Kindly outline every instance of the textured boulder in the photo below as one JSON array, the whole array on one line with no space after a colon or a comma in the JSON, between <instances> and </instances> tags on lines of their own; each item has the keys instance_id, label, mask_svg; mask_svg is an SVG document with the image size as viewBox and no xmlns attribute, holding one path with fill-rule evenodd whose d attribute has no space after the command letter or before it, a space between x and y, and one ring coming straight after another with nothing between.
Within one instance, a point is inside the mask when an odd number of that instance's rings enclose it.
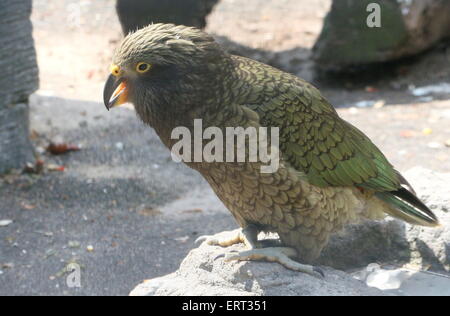
<instances>
[{"instance_id":1,"label":"textured boulder","mask_svg":"<svg viewBox=\"0 0 450 316\"><path fill-rule=\"evenodd\" d=\"M327 278L321 279L288 270L278 264L255 262L224 262L221 258L215 259L225 251L242 250L243 245L236 245L225 250L219 247L208 246L204 244L190 253L175 273L147 281L137 287L130 295L275 295L380 295L385 294L365 285L344 272L334 270L333 268L347 271L366 266L374 262L394 263L398 265L408 264L417 268L430 268L437 271L450 270L450 186L450 174L440 174L418 167L405 172L405 176L416 189L419 195L439 217L443 226L439 228L427 228L409 225L392 218L377 222L366 222L348 227L346 230L334 236L317 264L333 267L324 269Z\"/></svg>"},{"instance_id":2,"label":"textured boulder","mask_svg":"<svg viewBox=\"0 0 450 316\"><path fill-rule=\"evenodd\" d=\"M148 25L152 23L173 23L179 25L184 25L202 28L206 27L206 18L211 11L218 0L117 0L117 4L116 8L123 31L126 34Z\"/></svg>"},{"instance_id":3,"label":"textured boulder","mask_svg":"<svg viewBox=\"0 0 450 316\"><path fill-rule=\"evenodd\" d=\"M2 0L0 15L0 68L2 72L0 80L0 174L11 169L23 167L25 163L33 161L33 152L29 140L28 96L38 88L38 74L35 49L32 34L32 26L29 18L31 13L31 0Z\"/></svg>"},{"instance_id":4,"label":"textured boulder","mask_svg":"<svg viewBox=\"0 0 450 316\"><path fill-rule=\"evenodd\" d=\"M333 296L346 295L369 296L384 295L381 291L367 287L364 283L353 278L348 274L328 268L324 269L326 276L325 280L304 274L288 270L278 264L261 262L224 262L222 258L214 259L225 252L223 248L210 246L205 244L192 251L183 262L177 272L166 276L146 281L133 290L131 296L248 296ZM243 250L243 245L236 245L225 250Z\"/></svg>"},{"instance_id":5,"label":"textured boulder","mask_svg":"<svg viewBox=\"0 0 450 316\"><path fill-rule=\"evenodd\" d=\"M446 0L381 0L375 2L381 6L381 27L369 27L367 23L368 16L374 11L367 12L368 5L376 1L368 0L334 0L332 8L327 17L320 37L314 48L314 57L319 70L332 71L340 71L352 66L357 66L390 61L417 54L426 50L445 38L450 37L450 2Z\"/></svg>"}]
</instances>

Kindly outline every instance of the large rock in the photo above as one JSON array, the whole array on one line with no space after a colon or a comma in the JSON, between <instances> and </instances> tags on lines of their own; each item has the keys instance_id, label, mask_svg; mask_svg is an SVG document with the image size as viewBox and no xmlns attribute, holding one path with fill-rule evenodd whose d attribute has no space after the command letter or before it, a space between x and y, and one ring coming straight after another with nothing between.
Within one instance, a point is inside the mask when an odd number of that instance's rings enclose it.
<instances>
[{"instance_id":1,"label":"large rock","mask_svg":"<svg viewBox=\"0 0 450 316\"><path fill-rule=\"evenodd\" d=\"M28 104L22 103L13 105L0 111L0 174L4 173L12 169L19 169L25 166L27 162L34 162L34 156L32 146L29 139L29 109Z\"/></svg>"},{"instance_id":2,"label":"large rock","mask_svg":"<svg viewBox=\"0 0 450 316\"><path fill-rule=\"evenodd\" d=\"M357 66L390 61L420 53L436 44L444 38L450 37L450 1L444 0L382 0L378 1L366 0L334 0L332 8L327 17L320 37L314 48L314 56L318 69L328 71L340 71L352 66ZM370 28L367 24L367 18L370 13L366 9L370 3L378 3L381 7L381 27Z\"/></svg>"},{"instance_id":3,"label":"large rock","mask_svg":"<svg viewBox=\"0 0 450 316\"><path fill-rule=\"evenodd\" d=\"M430 268L437 271L450 270L450 200L450 174L440 174L421 168L415 168L405 173L406 177L417 190L419 195L439 217L444 227L438 228L428 228L413 226L391 218L377 222L366 222L351 226L333 238L319 260L319 264L347 271L366 266L374 262L392 263L401 266L405 264L419 268ZM147 281L137 287L131 294L136 295L338 295L378 295L382 293L365 286L365 284L355 280L346 273L329 268L324 269L326 276L324 280L288 270L278 264L253 262L227 262L216 258L225 251L242 250L243 245L236 245L225 250L219 247L208 246L204 244L191 252L183 262L179 270L172 274Z\"/></svg>"},{"instance_id":4,"label":"large rock","mask_svg":"<svg viewBox=\"0 0 450 316\"><path fill-rule=\"evenodd\" d=\"M0 174L11 169L23 167L25 163L33 161L33 151L29 141L28 96L38 88L38 74L35 50L32 35L32 26L29 18L31 13L31 0L2 0L0 12L0 68L2 72L0 80Z\"/></svg>"},{"instance_id":5,"label":"large rock","mask_svg":"<svg viewBox=\"0 0 450 316\"><path fill-rule=\"evenodd\" d=\"M345 273L328 268L324 270L326 278L322 279L305 274L288 270L278 264L259 262L226 262L222 259L214 259L224 253L224 249L203 244L198 249L192 250L175 273L159 278L146 281L132 291L131 296L248 296L329 296L348 295L367 296L384 295L381 291L367 287L364 283L353 278ZM243 245L236 245L225 250L243 250Z\"/></svg>"},{"instance_id":6,"label":"large rock","mask_svg":"<svg viewBox=\"0 0 450 316\"><path fill-rule=\"evenodd\" d=\"M171 23L179 25L194 26L194 27L203 28L206 26L206 18L211 11L218 0L117 0L117 11L122 27L124 33L127 34L132 31L139 29L152 23Z\"/></svg>"}]
</instances>

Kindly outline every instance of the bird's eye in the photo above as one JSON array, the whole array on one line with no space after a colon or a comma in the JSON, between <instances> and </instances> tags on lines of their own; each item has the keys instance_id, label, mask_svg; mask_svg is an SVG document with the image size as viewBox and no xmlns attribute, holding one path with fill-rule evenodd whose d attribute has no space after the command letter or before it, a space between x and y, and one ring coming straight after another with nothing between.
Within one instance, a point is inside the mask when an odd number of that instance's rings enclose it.
<instances>
[{"instance_id":1,"label":"bird's eye","mask_svg":"<svg viewBox=\"0 0 450 316\"><path fill-rule=\"evenodd\" d=\"M137 72L142 74L148 72L150 70L151 66L151 65L147 63L142 62L138 64L137 63L136 70Z\"/></svg>"}]
</instances>

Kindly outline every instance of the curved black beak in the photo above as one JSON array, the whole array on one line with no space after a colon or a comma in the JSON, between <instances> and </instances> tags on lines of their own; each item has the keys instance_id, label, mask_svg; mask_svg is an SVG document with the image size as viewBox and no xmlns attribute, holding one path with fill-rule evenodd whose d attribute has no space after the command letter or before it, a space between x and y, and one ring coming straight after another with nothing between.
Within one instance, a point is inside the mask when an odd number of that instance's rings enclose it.
<instances>
[{"instance_id":1,"label":"curved black beak","mask_svg":"<svg viewBox=\"0 0 450 316\"><path fill-rule=\"evenodd\" d=\"M105 105L108 111L112 108L118 106L127 102L127 88L125 82L123 78L110 75L107 80L104 89L103 96Z\"/></svg>"}]
</instances>

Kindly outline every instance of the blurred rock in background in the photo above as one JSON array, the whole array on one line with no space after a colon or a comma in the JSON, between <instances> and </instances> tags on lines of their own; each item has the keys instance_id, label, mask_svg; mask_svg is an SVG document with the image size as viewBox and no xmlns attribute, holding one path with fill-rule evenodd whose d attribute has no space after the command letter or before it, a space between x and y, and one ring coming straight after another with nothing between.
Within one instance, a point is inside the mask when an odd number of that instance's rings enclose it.
<instances>
[{"instance_id":1,"label":"blurred rock in background","mask_svg":"<svg viewBox=\"0 0 450 316\"><path fill-rule=\"evenodd\" d=\"M206 27L206 17L212 10L218 0L117 0L116 8L122 27L124 33L126 34L153 23L172 23L182 25L192 26L202 28Z\"/></svg>"},{"instance_id":2,"label":"blurred rock in background","mask_svg":"<svg viewBox=\"0 0 450 316\"><path fill-rule=\"evenodd\" d=\"M0 68L2 72L0 80L0 174L12 169L20 168L34 159L33 150L29 140L29 116L28 101L29 95L38 88L38 73L34 43L32 36L32 26L30 21L31 7L31 0L2 0L0 12Z\"/></svg>"},{"instance_id":3,"label":"blurred rock in background","mask_svg":"<svg viewBox=\"0 0 450 316\"><path fill-rule=\"evenodd\" d=\"M314 48L314 56L318 69L324 71L340 71L353 66L359 66L391 61L418 54L432 47L442 40L450 36L450 0L381 0L377 1L381 8L381 27L368 27L367 18L373 11L368 12L368 5L375 2L371 0L334 0L331 10L326 18L323 30Z\"/></svg>"}]
</instances>

